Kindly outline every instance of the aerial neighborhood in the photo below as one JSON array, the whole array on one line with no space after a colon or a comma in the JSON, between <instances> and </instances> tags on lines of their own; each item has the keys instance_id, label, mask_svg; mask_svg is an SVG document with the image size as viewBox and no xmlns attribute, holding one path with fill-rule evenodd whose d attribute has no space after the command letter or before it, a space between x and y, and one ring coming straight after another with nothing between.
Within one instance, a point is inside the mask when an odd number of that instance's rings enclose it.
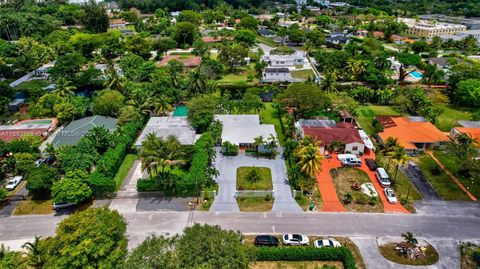
<instances>
[{"instance_id":1,"label":"aerial neighborhood","mask_svg":"<svg viewBox=\"0 0 480 269\"><path fill-rule=\"evenodd\" d=\"M352 269L419 268L480 269L480 65L480 1L421 1L297 0L139 1L65 0L0 0L0 269L101 268L225 268Z\"/></svg>"}]
</instances>

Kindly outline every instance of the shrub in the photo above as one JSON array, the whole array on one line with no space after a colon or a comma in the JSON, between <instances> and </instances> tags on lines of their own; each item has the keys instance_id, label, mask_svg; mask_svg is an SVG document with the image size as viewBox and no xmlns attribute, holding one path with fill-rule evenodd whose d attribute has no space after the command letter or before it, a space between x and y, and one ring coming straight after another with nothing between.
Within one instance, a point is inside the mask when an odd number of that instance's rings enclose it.
<instances>
[{"instance_id":1,"label":"shrub","mask_svg":"<svg viewBox=\"0 0 480 269\"><path fill-rule=\"evenodd\" d=\"M349 192L347 192L344 197L343 199L344 203L348 204L352 203L353 199L352 194Z\"/></svg>"},{"instance_id":2,"label":"shrub","mask_svg":"<svg viewBox=\"0 0 480 269\"><path fill-rule=\"evenodd\" d=\"M94 195L97 196L109 193L111 193L115 192L116 187L116 183L113 179L113 178L108 177L101 173L97 171L91 174L90 173L89 183Z\"/></svg>"},{"instance_id":3,"label":"shrub","mask_svg":"<svg viewBox=\"0 0 480 269\"><path fill-rule=\"evenodd\" d=\"M123 143L119 143L115 148L108 148L104 155L100 160L97 165L98 170L103 173L107 176L113 178L116 174L124 159L126 154L126 150L127 146Z\"/></svg>"},{"instance_id":4,"label":"shrub","mask_svg":"<svg viewBox=\"0 0 480 269\"><path fill-rule=\"evenodd\" d=\"M255 167L252 167L252 168L248 173L246 177L247 181L251 183L253 183L261 181L261 176L259 172L259 169Z\"/></svg>"},{"instance_id":5,"label":"shrub","mask_svg":"<svg viewBox=\"0 0 480 269\"><path fill-rule=\"evenodd\" d=\"M142 179L137 181L137 191L141 192L156 191L160 191L161 189L159 182L153 179Z\"/></svg>"},{"instance_id":6,"label":"shrub","mask_svg":"<svg viewBox=\"0 0 480 269\"><path fill-rule=\"evenodd\" d=\"M345 269L356 269L356 264L355 259L349 249L344 247L333 248L295 247L282 247L278 248L260 247L255 249L253 256L256 261L339 261L343 263Z\"/></svg>"},{"instance_id":7,"label":"shrub","mask_svg":"<svg viewBox=\"0 0 480 269\"><path fill-rule=\"evenodd\" d=\"M232 142L226 141L222 144L223 151L223 155L228 156L236 156L238 155L238 151L239 149L237 145L230 143Z\"/></svg>"},{"instance_id":8,"label":"shrub","mask_svg":"<svg viewBox=\"0 0 480 269\"><path fill-rule=\"evenodd\" d=\"M4 188L0 188L0 202L4 200L5 200L8 195L8 191Z\"/></svg>"},{"instance_id":9,"label":"shrub","mask_svg":"<svg viewBox=\"0 0 480 269\"><path fill-rule=\"evenodd\" d=\"M271 194L267 194L265 197L265 201L271 201L272 199L272 195Z\"/></svg>"}]
</instances>

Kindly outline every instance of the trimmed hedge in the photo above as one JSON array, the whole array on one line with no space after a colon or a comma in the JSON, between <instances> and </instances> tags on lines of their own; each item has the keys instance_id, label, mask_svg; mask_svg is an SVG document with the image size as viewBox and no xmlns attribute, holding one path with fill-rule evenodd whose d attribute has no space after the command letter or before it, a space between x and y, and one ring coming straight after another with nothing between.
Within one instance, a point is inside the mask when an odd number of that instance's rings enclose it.
<instances>
[{"instance_id":1,"label":"trimmed hedge","mask_svg":"<svg viewBox=\"0 0 480 269\"><path fill-rule=\"evenodd\" d=\"M127 147L125 143L120 143L114 148L110 148L106 151L101 160L97 163L97 168L108 177L110 177L113 179L121 165L126 155L127 151Z\"/></svg>"},{"instance_id":2,"label":"trimmed hedge","mask_svg":"<svg viewBox=\"0 0 480 269\"><path fill-rule=\"evenodd\" d=\"M91 174L89 179L90 187L92 190L94 195L96 196L101 195L107 193L111 193L115 192L116 188L116 182L111 178L106 176L100 172L96 171Z\"/></svg>"},{"instance_id":3,"label":"trimmed hedge","mask_svg":"<svg viewBox=\"0 0 480 269\"><path fill-rule=\"evenodd\" d=\"M343 263L345 269L356 269L356 262L354 257L350 250L344 247L334 248L297 247L279 247L275 248L271 247L257 247L254 252L254 259L257 261L339 261Z\"/></svg>"},{"instance_id":4,"label":"trimmed hedge","mask_svg":"<svg viewBox=\"0 0 480 269\"><path fill-rule=\"evenodd\" d=\"M153 179L139 179L137 182L137 191L140 192L159 191L163 188L162 187L157 180Z\"/></svg>"}]
</instances>

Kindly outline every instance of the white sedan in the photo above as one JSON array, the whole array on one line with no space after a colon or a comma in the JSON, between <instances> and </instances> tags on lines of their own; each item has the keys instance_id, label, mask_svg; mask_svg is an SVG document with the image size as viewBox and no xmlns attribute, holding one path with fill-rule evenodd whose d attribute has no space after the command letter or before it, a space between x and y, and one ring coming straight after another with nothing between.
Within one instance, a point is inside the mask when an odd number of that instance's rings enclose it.
<instances>
[{"instance_id":1,"label":"white sedan","mask_svg":"<svg viewBox=\"0 0 480 269\"><path fill-rule=\"evenodd\" d=\"M7 185L5 187L8 191L12 191L13 190L19 185L23 178L23 176L17 176L12 179L8 181Z\"/></svg>"},{"instance_id":2,"label":"white sedan","mask_svg":"<svg viewBox=\"0 0 480 269\"><path fill-rule=\"evenodd\" d=\"M397 199L392 189L390 188L385 188L384 191L386 197L389 203L393 204L397 203Z\"/></svg>"},{"instance_id":3,"label":"white sedan","mask_svg":"<svg viewBox=\"0 0 480 269\"><path fill-rule=\"evenodd\" d=\"M328 247L341 247L341 245L337 240L331 239L323 239L319 240L315 240L314 242L314 246L317 248Z\"/></svg>"},{"instance_id":4,"label":"white sedan","mask_svg":"<svg viewBox=\"0 0 480 269\"><path fill-rule=\"evenodd\" d=\"M309 239L306 235L294 234L286 234L282 237L282 241L284 245L308 245L309 243Z\"/></svg>"}]
</instances>

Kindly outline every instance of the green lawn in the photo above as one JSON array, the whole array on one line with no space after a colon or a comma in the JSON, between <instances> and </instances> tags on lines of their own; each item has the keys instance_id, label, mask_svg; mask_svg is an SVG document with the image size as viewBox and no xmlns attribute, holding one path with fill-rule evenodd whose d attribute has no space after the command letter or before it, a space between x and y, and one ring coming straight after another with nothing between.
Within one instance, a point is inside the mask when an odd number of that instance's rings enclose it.
<instances>
[{"instance_id":1,"label":"green lawn","mask_svg":"<svg viewBox=\"0 0 480 269\"><path fill-rule=\"evenodd\" d=\"M461 108L458 108L450 106L445 106L442 113L439 115L437 121L436 126L442 131L447 132L451 130L451 128L455 126L457 121L460 120L471 120L472 116L472 112Z\"/></svg>"},{"instance_id":2,"label":"green lawn","mask_svg":"<svg viewBox=\"0 0 480 269\"><path fill-rule=\"evenodd\" d=\"M237 170L236 185L239 190L273 190L272 182L271 169L264 167L255 167L260 174L261 180L257 182L251 182L247 180L247 176L254 167L239 167Z\"/></svg>"},{"instance_id":3,"label":"green lawn","mask_svg":"<svg viewBox=\"0 0 480 269\"><path fill-rule=\"evenodd\" d=\"M468 196L464 193L456 183L442 170L430 156L424 154L418 157L417 163L421 169L424 175L429 182L436 191L443 199L448 200L469 200ZM438 170L435 168L438 167Z\"/></svg>"},{"instance_id":4,"label":"green lawn","mask_svg":"<svg viewBox=\"0 0 480 269\"><path fill-rule=\"evenodd\" d=\"M459 173L458 174L459 168L459 161L456 157L451 155L444 151L436 150L434 153L435 157L445 166L448 171L455 175L460 182L477 198L480 198L480 181L478 180L468 179L464 177Z\"/></svg>"},{"instance_id":5,"label":"green lawn","mask_svg":"<svg viewBox=\"0 0 480 269\"><path fill-rule=\"evenodd\" d=\"M277 134L278 140L279 138L279 144L283 146L285 140L285 136L282 129L280 120L278 116L278 110L274 108L272 103L265 103L265 109L260 112L260 120L262 124L274 124L275 130Z\"/></svg>"},{"instance_id":6,"label":"green lawn","mask_svg":"<svg viewBox=\"0 0 480 269\"><path fill-rule=\"evenodd\" d=\"M117 191L121 188L123 181L124 180L137 157L135 154L128 154L123 161L116 175L115 175L114 179L116 183L116 191Z\"/></svg>"},{"instance_id":7,"label":"green lawn","mask_svg":"<svg viewBox=\"0 0 480 269\"><path fill-rule=\"evenodd\" d=\"M244 66L236 67L233 73L228 73L230 74L225 75L219 80L216 82L221 85L249 84L253 84L251 85L258 83L258 79L256 77L256 73L254 68L254 64L253 63L248 66ZM253 80L249 81L248 82L249 76L253 76Z\"/></svg>"},{"instance_id":8,"label":"green lawn","mask_svg":"<svg viewBox=\"0 0 480 269\"><path fill-rule=\"evenodd\" d=\"M400 115L400 113L394 110L394 108L390 106L370 105L362 105L357 108L356 113L356 119L367 134L372 135L376 132L371 125L372 121L376 115Z\"/></svg>"},{"instance_id":9,"label":"green lawn","mask_svg":"<svg viewBox=\"0 0 480 269\"><path fill-rule=\"evenodd\" d=\"M240 211L251 212L260 212L271 211L271 210L273 206L274 199L270 197L267 200L267 197L239 197L238 196L237 201Z\"/></svg>"},{"instance_id":10,"label":"green lawn","mask_svg":"<svg viewBox=\"0 0 480 269\"><path fill-rule=\"evenodd\" d=\"M303 79L305 80L311 77L314 77L314 74L312 70L310 69L306 69L302 70L295 70L290 72L293 78L299 79Z\"/></svg>"},{"instance_id":11,"label":"green lawn","mask_svg":"<svg viewBox=\"0 0 480 269\"><path fill-rule=\"evenodd\" d=\"M257 42L260 42L273 47L276 47L276 44L272 38L262 37L263 36L258 36L257 38Z\"/></svg>"},{"instance_id":12,"label":"green lawn","mask_svg":"<svg viewBox=\"0 0 480 269\"><path fill-rule=\"evenodd\" d=\"M50 82L49 80L31 80L22 83L15 87L15 89L20 90L25 90L33 88L42 88L47 86L51 83Z\"/></svg>"}]
</instances>

